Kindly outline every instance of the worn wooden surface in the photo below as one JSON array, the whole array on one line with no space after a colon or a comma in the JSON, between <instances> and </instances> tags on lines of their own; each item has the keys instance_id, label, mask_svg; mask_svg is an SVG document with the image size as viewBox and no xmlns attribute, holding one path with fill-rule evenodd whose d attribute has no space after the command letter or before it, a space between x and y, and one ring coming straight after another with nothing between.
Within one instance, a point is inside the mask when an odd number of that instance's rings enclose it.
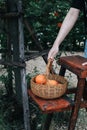
<instances>
[{"instance_id":1,"label":"worn wooden surface","mask_svg":"<svg viewBox=\"0 0 87 130\"><path fill-rule=\"evenodd\" d=\"M42 111L42 112L46 113L50 113L58 111L64 111L62 110L70 108L71 103L69 98L66 96L60 97L62 98L53 99L49 100L51 99L48 100L40 98L39 97L34 95L31 90L28 90L28 93L32 98L38 105L39 107Z\"/></svg>"},{"instance_id":2,"label":"worn wooden surface","mask_svg":"<svg viewBox=\"0 0 87 130\"><path fill-rule=\"evenodd\" d=\"M82 57L82 56L77 55L75 56L68 56L64 57L66 56L60 58L59 60L59 64L63 67L69 70L78 76L83 78L87 77L87 65L83 66L82 63L87 62L87 58Z\"/></svg>"}]
</instances>

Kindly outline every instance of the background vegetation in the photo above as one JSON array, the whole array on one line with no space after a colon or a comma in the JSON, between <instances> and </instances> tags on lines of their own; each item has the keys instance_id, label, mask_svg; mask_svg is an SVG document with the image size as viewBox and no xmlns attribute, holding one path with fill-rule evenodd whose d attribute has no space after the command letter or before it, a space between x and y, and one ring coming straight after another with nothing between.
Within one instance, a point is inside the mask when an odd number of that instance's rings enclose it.
<instances>
[{"instance_id":1,"label":"background vegetation","mask_svg":"<svg viewBox=\"0 0 87 130\"><path fill-rule=\"evenodd\" d=\"M60 0L55 1L53 0L49 1L45 0L34 0L30 1L26 0L23 0L23 7L24 19L27 19L29 24L32 29L32 33L29 33L29 32L26 28L24 23L24 27L25 45L25 49L34 49L36 50L35 46L35 42L30 35L35 34L39 42L43 45L44 49L50 48L52 45L55 39L63 21L63 20L67 13L69 9L71 4L71 0L64 0L58 1ZM83 51L84 41L85 39L85 35L84 20L83 13L80 13L80 16L75 26L72 31L71 31L67 37L63 42L60 48L62 50L68 50ZM1 23L0 26L1 33L0 34L0 44L3 43L5 44L6 43L5 34L6 36L5 32L2 31L6 31L6 25L5 25L3 20L0 19L1 20L0 23ZM6 0L0 0L0 12L2 13L6 12ZM46 43L50 42L49 43L49 44ZM82 42L83 44L81 44Z\"/></svg>"},{"instance_id":2,"label":"background vegetation","mask_svg":"<svg viewBox=\"0 0 87 130\"><path fill-rule=\"evenodd\" d=\"M45 0L41 1L42 0L34 0L30 1L24 1L23 7L24 5L24 17L28 17L27 18L30 24L33 29L33 33L35 33L39 40L42 44L45 47L43 48L51 47L55 39L63 21L63 20L67 13L69 9L71 4L71 0L64 0L58 1L60 0L55 1L53 0L49 1ZM79 51L83 50L83 45L79 43L81 43L84 42L85 38L84 21L83 13L81 13L79 18L78 21L73 29L64 41L61 46L61 50L72 50ZM29 33L25 35L25 40L27 40L26 44L28 45L28 43L30 47L34 45L33 41L32 40L30 35L29 37ZM51 43L49 44L51 45L47 45L47 42Z\"/></svg>"}]
</instances>

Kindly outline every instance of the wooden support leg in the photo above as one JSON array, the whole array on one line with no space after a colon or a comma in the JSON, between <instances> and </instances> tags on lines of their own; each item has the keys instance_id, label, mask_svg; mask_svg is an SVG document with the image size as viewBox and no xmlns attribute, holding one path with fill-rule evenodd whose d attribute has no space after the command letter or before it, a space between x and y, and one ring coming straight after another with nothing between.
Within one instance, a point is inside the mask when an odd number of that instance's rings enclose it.
<instances>
[{"instance_id":1,"label":"wooden support leg","mask_svg":"<svg viewBox=\"0 0 87 130\"><path fill-rule=\"evenodd\" d=\"M66 71L66 69L65 68L61 66L60 70L59 75L64 76Z\"/></svg>"},{"instance_id":2,"label":"wooden support leg","mask_svg":"<svg viewBox=\"0 0 87 130\"><path fill-rule=\"evenodd\" d=\"M25 77L26 72L25 69L22 69L22 78L21 76L22 82L22 96L23 108L24 120L24 124L25 130L30 130L30 122L29 117L30 115L29 111L28 98L27 90L27 86L26 82Z\"/></svg>"},{"instance_id":3,"label":"wooden support leg","mask_svg":"<svg viewBox=\"0 0 87 130\"><path fill-rule=\"evenodd\" d=\"M87 81L85 81L85 85L83 95L83 99L86 100L87 100Z\"/></svg>"},{"instance_id":4,"label":"wooden support leg","mask_svg":"<svg viewBox=\"0 0 87 130\"><path fill-rule=\"evenodd\" d=\"M76 123L77 119L80 106L81 101L83 94L84 87L85 83L85 79L82 79L78 78L77 91L77 93L75 97L75 105L72 109L71 118L70 116L70 121L69 125L68 130L74 130Z\"/></svg>"},{"instance_id":5,"label":"wooden support leg","mask_svg":"<svg viewBox=\"0 0 87 130\"><path fill-rule=\"evenodd\" d=\"M85 85L83 93L83 98L86 102L87 100L87 81L85 79ZM87 108L85 108L86 110L87 113Z\"/></svg>"},{"instance_id":6,"label":"wooden support leg","mask_svg":"<svg viewBox=\"0 0 87 130\"><path fill-rule=\"evenodd\" d=\"M42 130L49 130L49 129L53 115L53 113L49 113L51 114L47 114L45 121L43 125L43 126Z\"/></svg>"}]
</instances>

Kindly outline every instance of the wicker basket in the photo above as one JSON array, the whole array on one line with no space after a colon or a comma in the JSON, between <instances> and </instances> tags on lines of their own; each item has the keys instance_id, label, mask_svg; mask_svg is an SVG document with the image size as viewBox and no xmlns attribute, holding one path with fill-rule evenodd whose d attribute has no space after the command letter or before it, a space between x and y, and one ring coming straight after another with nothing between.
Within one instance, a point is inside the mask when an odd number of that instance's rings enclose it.
<instances>
[{"instance_id":1,"label":"wicker basket","mask_svg":"<svg viewBox=\"0 0 87 130\"><path fill-rule=\"evenodd\" d=\"M39 97L43 98L44 99L52 99L60 97L63 95L65 94L63 93L65 93L67 89L67 85L68 83L66 79L62 76L57 75L53 74L50 74L49 71L51 67L50 65L53 65L49 63L47 65L46 75L44 74L48 79L53 80L57 80L55 81L59 82L59 84L55 86L49 86L48 84L42 85L44 84L39 84L35 83L35 78L34 76L31 80L31 89L33 93Z\"/></svg>"}]
</instances>

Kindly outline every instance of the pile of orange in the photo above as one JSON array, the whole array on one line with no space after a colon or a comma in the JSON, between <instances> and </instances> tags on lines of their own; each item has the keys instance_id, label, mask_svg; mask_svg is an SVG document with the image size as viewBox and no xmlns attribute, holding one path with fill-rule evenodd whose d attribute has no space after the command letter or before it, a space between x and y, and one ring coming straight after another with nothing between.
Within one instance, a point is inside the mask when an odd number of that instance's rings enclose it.
<instances>
[{"instance_id":1,"label":"pile of orange","mask_svg":"<svg viewBox=\"0 0 87 130\"><path fill-rule=\"evenodd\" d=\"M41 74L37 75L35 78L35 82L38 84L46 84L54 86L54 85L58 85L59 82L55 80L53 80L47 79L45 75Z\"/></svg>"}]
</instances>

